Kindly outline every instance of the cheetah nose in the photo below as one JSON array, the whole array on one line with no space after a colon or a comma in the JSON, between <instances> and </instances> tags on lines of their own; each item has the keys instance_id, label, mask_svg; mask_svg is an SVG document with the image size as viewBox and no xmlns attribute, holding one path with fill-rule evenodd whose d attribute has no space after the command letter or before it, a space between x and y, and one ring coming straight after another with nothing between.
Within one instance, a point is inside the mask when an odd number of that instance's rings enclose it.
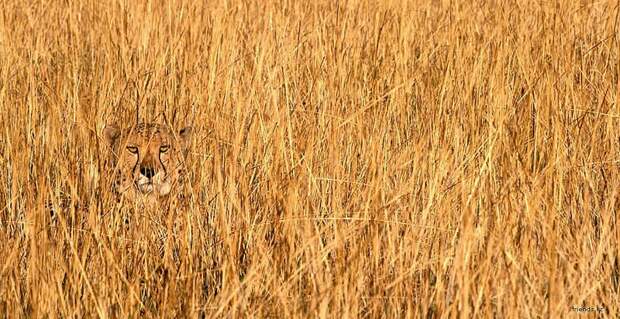
<instances>
[{"instance_id":1,"label":"cheetah nose","mask_svg":"<svg viewBox=\"0 0 620 319\"><path fill-rule=\"evenodd\" d=\"M155 175L154 173L154 169L149 167L142 167L141 166L140 171L141 174L149 179L150 179Z\"/></svg>"}]
</instances>

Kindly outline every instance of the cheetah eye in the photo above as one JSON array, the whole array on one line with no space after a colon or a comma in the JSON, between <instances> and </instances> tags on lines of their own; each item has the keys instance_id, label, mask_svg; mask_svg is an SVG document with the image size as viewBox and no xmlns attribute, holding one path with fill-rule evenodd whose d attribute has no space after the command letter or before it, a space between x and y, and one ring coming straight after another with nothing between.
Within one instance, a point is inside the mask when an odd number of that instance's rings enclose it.
<instances>
[{"instance_id":1,"label":"cheetah eye","mask_svg":"<svg viewBox=\"0 0 620 319\"><path fill-rule=\"evenodd\" d=\"M164 145L160 147L160 153L164 153L168 151L170 147L169 145Z\"/></svg>"},{"instance_id":2,"label":"cheetah eye","mask_svg":"<svg viewBox=\"0 0 620 319\"><path fill-rule=\"evenodd\" d=\"M127 150L131 153L133 154L137 154L138 152L138 147L134 146L127 146Z\"/></svg>"}]
</instances>

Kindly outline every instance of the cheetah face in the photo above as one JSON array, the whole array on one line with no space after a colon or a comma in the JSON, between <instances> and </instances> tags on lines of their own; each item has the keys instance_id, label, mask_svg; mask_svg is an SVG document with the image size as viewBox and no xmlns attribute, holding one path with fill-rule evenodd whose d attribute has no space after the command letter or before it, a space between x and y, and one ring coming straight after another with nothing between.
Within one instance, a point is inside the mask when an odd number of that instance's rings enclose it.
<instances>
[{"instance_id":1,"label":"cheetah face","mask_svg":"<svg viewBox=\"0 0 620 319\"><path fill-rule=\"evenodd\" d=\"M191 131L189 127L183 128L175 134L168 127L157 124L142 124L124 130L114 126L109 126L104 129L104 135L114 151L115 159L115 186L117 191L123 195L132 199L140 198L150 200L155 200L169 195L175 186L181 182L185 168L185 156L187 149L187 141Z\"/></svg>"}]
</instances>

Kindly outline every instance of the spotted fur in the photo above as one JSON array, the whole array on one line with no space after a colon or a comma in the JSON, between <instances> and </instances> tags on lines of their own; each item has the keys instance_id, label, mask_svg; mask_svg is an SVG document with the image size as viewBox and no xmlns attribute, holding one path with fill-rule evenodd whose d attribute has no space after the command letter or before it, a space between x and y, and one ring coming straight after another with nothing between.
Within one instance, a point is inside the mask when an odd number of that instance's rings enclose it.
<instances>
[{"instance_id":1,"label":"spotted fur","mask_svg":"<svg viewBox=\"0 0 620 319\"><path fill-rule=\"evenodd\" d=\"M114 182L114 191L123 197L133 201L150 202L157 202L169 197L170 194L178 193L186 181L186 168L185 164L191 127L187 127L175 132L165 125L150 123L144 123L131 127L122 129L114 125L107 126L104 130L104 136L113 150Z\"/></svg>"}]
</instances>

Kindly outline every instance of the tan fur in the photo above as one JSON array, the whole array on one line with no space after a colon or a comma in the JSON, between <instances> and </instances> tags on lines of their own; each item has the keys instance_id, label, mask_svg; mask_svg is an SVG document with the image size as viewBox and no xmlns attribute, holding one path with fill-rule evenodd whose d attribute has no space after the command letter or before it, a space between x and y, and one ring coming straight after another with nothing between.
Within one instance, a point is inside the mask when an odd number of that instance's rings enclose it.
<instances>
[{"instance_id":1,"label":"tan fur","mask_svg":"<svg viewBox=\"0 0 620 319\"><path fill-rule=\"evenodd\" d=\"M166 126L152 123L147 123L123 129L113 125L107 126L104 130L104 137L112 148L113 152L114 176L114 191L123 197L133 201L148 203L155 203L167 198L172 194L177 194L185 181L185 175L186 171L185 162L191 128L187 127L175 133Z\"/></svg>"}]
</instances>

